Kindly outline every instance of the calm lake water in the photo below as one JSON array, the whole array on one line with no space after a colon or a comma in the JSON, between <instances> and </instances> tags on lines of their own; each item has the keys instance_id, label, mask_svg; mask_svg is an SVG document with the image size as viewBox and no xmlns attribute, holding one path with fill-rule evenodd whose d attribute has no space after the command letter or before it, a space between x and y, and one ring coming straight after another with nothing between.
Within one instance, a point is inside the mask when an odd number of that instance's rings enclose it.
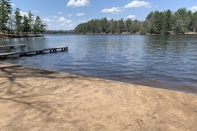
<instances>
[{"instance_id":1,"label":"calm lake water","mask_svg":"<svg viewBox=\"0 0 197 131\"><path fill-rule=\"evenodd\" d=\"M37 68L46 69L63 72L107 79L120 81L130 83L145 85L161 88L166 88L174 90L189 91L187 92L197 93L197 35L173 35L157 36L135 35L47 35L43 38L29 38L15 39L3 41L0 41L0 45L13 44L26 44L26 48L6 49L0 49L0 53L40 49L44 48L60 46L68 46L68 52L62 52L24 57L14 57L0 61Z\"/></svg>"}]
</instances>

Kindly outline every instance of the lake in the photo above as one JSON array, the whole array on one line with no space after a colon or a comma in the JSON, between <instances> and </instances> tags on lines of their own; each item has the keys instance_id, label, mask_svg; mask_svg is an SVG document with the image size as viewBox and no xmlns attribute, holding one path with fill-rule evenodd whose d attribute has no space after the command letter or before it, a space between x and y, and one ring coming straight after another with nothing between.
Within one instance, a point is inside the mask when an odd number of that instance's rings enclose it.
<instances>
[{"instance_id":1,"label":"lake","mask_svg":"<svg viewBox=\"0 0 197 131\"><path fill-rule=\"evenodd\" d=\"M0 61L37 68L50 70L69 73L100 78L119 81L129 83L145 85L159 88L163 88L194 93L197 93L197 35L163 35L159 36L137 35L45 35L45 38L29 38L13 39L4 41L0 41L0 45L13 44L26 44L26 48L4 49L0 49L0 53L6 52L25 51L60 46L68 46L68 52L61 52L30 56L26 57L13 57Z\"/></svg>"}]
</instances>

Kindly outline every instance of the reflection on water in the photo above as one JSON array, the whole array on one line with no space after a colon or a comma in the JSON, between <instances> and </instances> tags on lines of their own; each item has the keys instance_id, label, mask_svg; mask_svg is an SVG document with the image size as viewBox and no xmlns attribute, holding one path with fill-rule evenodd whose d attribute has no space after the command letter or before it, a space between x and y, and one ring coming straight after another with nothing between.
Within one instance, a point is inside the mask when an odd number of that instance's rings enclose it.
<instances>
[{"instance_id":1,"label":"reflection on water","mask_svg":"<svg viewBox=\"0 0 197 131\"><path fill-rule=\"evenodd\" d=\"M68 46L69 50L68 52L60 52L52 54L42 55L38 55L30 57L14 58L4 60L4 61L17 64L33 67L77 74L108 79L131 83L135 83L140 84L167 88L172 87L183 90L192 90L197 89L197 35L176 35L154 36L130 35L48 35L43 38L14 39L1 42L0 45L13 44L26 44L25 48L8 49L4 50L0 49L1 54L3 52L31 50L50 47L63 46Z\"/></svg>"}]
</instances>

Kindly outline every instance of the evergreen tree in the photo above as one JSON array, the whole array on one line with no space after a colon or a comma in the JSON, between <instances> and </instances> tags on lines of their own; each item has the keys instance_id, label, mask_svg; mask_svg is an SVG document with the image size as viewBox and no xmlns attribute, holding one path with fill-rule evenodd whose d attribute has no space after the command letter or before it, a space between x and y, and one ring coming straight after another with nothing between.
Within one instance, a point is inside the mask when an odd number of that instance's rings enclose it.
<instances>
[{"instance_id":1,"label":"evergreen tree","mask_svg":"<svg viewBox=\"0 0 197 131\"><path fill-rule=\"evenodd\" d=\"M101 25L101 32L104 33L108 33L109 29L108 21L106 17L104 19L103 17L100 21Z\"/></svg>"},{"instance_id":2,"label":"evergreen tree","mask_svg":"<svg viewBox=\"0 0 197 131\"><path fill-rule=\"evenodd\" d=\"M95 20L92 20L89 22L90 30L89 32L94 34L95 32L95 27L96 25ZM87 32L82 32L85 33ZM84 25L83 24L83 26L84 26Z\"/></svg>"},{"instance_id":3,"label":"evergreen tree","mask_svg":"<svg viewBox=\"0 0 197 131\"><path fill-rule=\"evenodd\" d=\"M148 14L145 21L141 21L128 19L125 21L122 19L118 20L107 20L107 18L106 18L91 20L86 23L80 24L75 28L75 32L78 33L110 33L120 33L125 32L136 33L140 31L142 35L148 33L153 34L165 34L173 32L178 34L179 33L184 33L188 31L196 31L197 25L197 12L192 13L191 11L188 11L184 8L179 8L174 14L171 10L163 11L153 11Z\"/></svg>"},{"instance_id":4,"label":"evergreen tree","mask_svg":"<svg viewBox=\"0 0 197 131\"><path fill-rule=\"evenodd\" d=\"M30 32L32 32L32 31L34 27L33 28L34 24L33 21L34 23L34 19L33 16L34 16L31 12L30 10L28 13L29 24L30 26Z\"/></svg>"},{"instance_id":5,"label":"evergreen tree","mask_svg":"<svg viewBox=\"0 0 197 131\"><path fill-rule=\"evenodd\" d=\"M39 27L35 29L34 30L34 31L42 33L46 28L46 24L42 22L42 20L38 16L36 20L34 20L33 14L29 11L28 15L22 16L20 13L20 9L18 8L17 7L13 15L12 13L12 9L10 0L0 0L0 32L3 32L7 30L8 33L13 32L14 32L15 29L17 33L19 36L19 32L21 31L25 32L26 35L31 32L33 31L34 26L34 22L39 23Z\"/></svg>"},{"instance_id":6,"label":"evergreen tree","mask_svg":"<svg viewBox=\"0 0 197 131\"><path fill-rule=\"evenodd\" d=\"M10 16L9 14L9 18L6 25L7 25L8 34L12 32L13 33L14 33L15 25L15 17L12 13Z\"/></svg>"},{"instance_id":7,"label":"evergreen tree","mask_svg":"<svg viewBox=\"0 0 197 131\"><path fill-rule=\"evenodd\" d=\"M10 2L10 0L0 0L0 31L2 31L7 30L7 26L6 25L9 19L9 15L11 14L12 10Z\"/></svg>"},{"instance_id":8,"label":"evergreen tree","mask_svg":"<svg viewBox=\"0 0 197 131\"><path fill-rule=\"evenodd\" d=\"M31 28L29 24L29 20L27 16L25 14L23 17L23 25L22 30L26 35L26 37Z\"/></svg>"},{"instance_id":9,"label":"evergreen tree","mask_svg":"<svg viewBox=\"0 0 197 131\"><path fill-rule=\"evenodd\" d=\"M167 32L172 30L173 20L173 16L171 10L168 10L164 12L164 28L163 28L165 33L167 33Z\"/></svg>"},{"instance_id":10,"label":"evergreen tree","mask_svg":"<svg viewBox=\"0 0 197 131\"><path fill-rule=\"evenodd\" d=\"M115 33L114 28L114 20L112 18L109 22L109 31L112 35L113 34Z\"/></svg>"},{"instance_id":11,"label":"evergreen tree","mask_svg":"<svg viewBox=\"0 0 197 131\"><path fill-rule=\"evenodd\" d=\"M35 35L38 33L43 33L45 29L46 25L46 24L43 23L39 16L36 16L36 18L34 22L33 29L33 31Z\"/></svg>"},{"instance_id":12,"label":"evergreen tree","mask_svg":"<svg viewBox=\"0 0 197 131\"><path fill-rule=\"evenodd\" d=\"M132 22L131 28L130 26L131 33L135 33L141 30L141 22L137 20L135 20L133 21Z\"/></svg>"},{"instance_id":13,"label":"evergreen tree","mask_svg":"<svg viewBox=\"0 0 197 131\"><path fill-rule=\"evenodd\" d=\"M192 31L196 32L197 26L197 11L193 13L192 16Z\"/></svg>"},{"instance_id":14,"label":"evergreen tree","mask_svg":"<svg viewBox=\"0 0 197 131\"><path fill-rule=\"evenodd\" d=\"M162 33L162 31L164 27L163 28L164 24L164 16L163 12L155 11L154 14L154 33L158 34Z\"/></svg>"},{"instance_id":15,"label":"evergreen tree","mask_svg":"<svg viewBox=\"0 0 197 131\"><path fill-rule=\"evenodd\" d=\"M150 12L147 16L146 19L147 25L146 23L147 27L145 28L147 28L149 33L151 34L154 33L154 28L153 30L154 26L154 22L155 20L154 16L154 12Z\"/></svg>"},{"instance_id":16,"label":"evergreen tree","mask_svg":"<svg viewBox=\"0 0 197 131\"><path fill-rule=\"evenodd\" d=\"M175 13L175 17L174 30L175 33L185 33L188 29L189 23L190 25L190 20L191 20L188 15L186 8L182 8L178 9Z\"/></svg>"},{"instance_id":17,"label":"evergreen tree","mask_svg":"<svg viewBox=\"0 0 197 131\"><path fill-rule=\"evenodd\" d=\"M37 34L37 32L40 32L40 26L42 22L41 21L40 17L38 16L37 15L33 26L33 30L34 34ZM30 20L30 19L29 18L29 20Z\"/></svg>"},{"instance_id":18,"label":"evergreen tree","mask_svg":"<svg viewBox=\"0 0 197 131\"><path fill-rule=\"evenodd\" d=\"M20 9L18 8L16 8L14 15L15 13L15 29L16 29L18 36L20 31L21 30L22 22L22 17L20 13Z\"/></svg>"},{"instance_id":19,"label":"evergreen tree","mask_svg":"<svg viewBox=\"0 0 197 131\"><path fill-rule=\"evenodd\" d=\"M131 19L128 18L125 23L125 27L127 32L130 32L130 28L132 24L132 23Z\"/></svg>"},{"instance_id":20,"label":"evergreen tree","mask_svg":"<svg viewBox=\"0 0 197 131\"><path fill-rule=\"evenodd\" d=\"M118 23L116 19L113 24L113 28L112 32L115 33L119 32L117 31L118 29L117 30L118 25L117 27Z\"/></svg>"},{"instance_id":21,"label":"evergreen tree","mask_svg":"<svg viewBox=\"0 0 197 131\"><path fill-rule=\"evenodd\" d=\"M124 29L124 22L122 18L119 20L118 21L117 30L118 28L117 33L122 33L122 32Z\"/></svg>"}]
</instances>

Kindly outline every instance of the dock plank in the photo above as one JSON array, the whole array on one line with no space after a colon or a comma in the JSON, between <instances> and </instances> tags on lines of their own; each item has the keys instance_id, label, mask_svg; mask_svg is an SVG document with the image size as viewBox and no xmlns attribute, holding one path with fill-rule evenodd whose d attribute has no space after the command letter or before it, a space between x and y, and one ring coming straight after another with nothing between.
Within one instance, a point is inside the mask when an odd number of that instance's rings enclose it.
<instances>
[{"instance_id":1,"label":"dock plank","mask_svg":"<svg viewBox=\"0 0 197 131\"><path fill-rule=\"evenodd\" d=\"M64 46L61 46L52 48L41 49L29 51L17 52L2 53L0 55L1 58L5 58L5 57L13 55L26 56L32 54L32 53L37 54L41 54L45 52L46 51L50 51L50 53L55 52L59 51L57 50L62 51L68 51L68 47Z\"/></svg>"}]
</instances>

